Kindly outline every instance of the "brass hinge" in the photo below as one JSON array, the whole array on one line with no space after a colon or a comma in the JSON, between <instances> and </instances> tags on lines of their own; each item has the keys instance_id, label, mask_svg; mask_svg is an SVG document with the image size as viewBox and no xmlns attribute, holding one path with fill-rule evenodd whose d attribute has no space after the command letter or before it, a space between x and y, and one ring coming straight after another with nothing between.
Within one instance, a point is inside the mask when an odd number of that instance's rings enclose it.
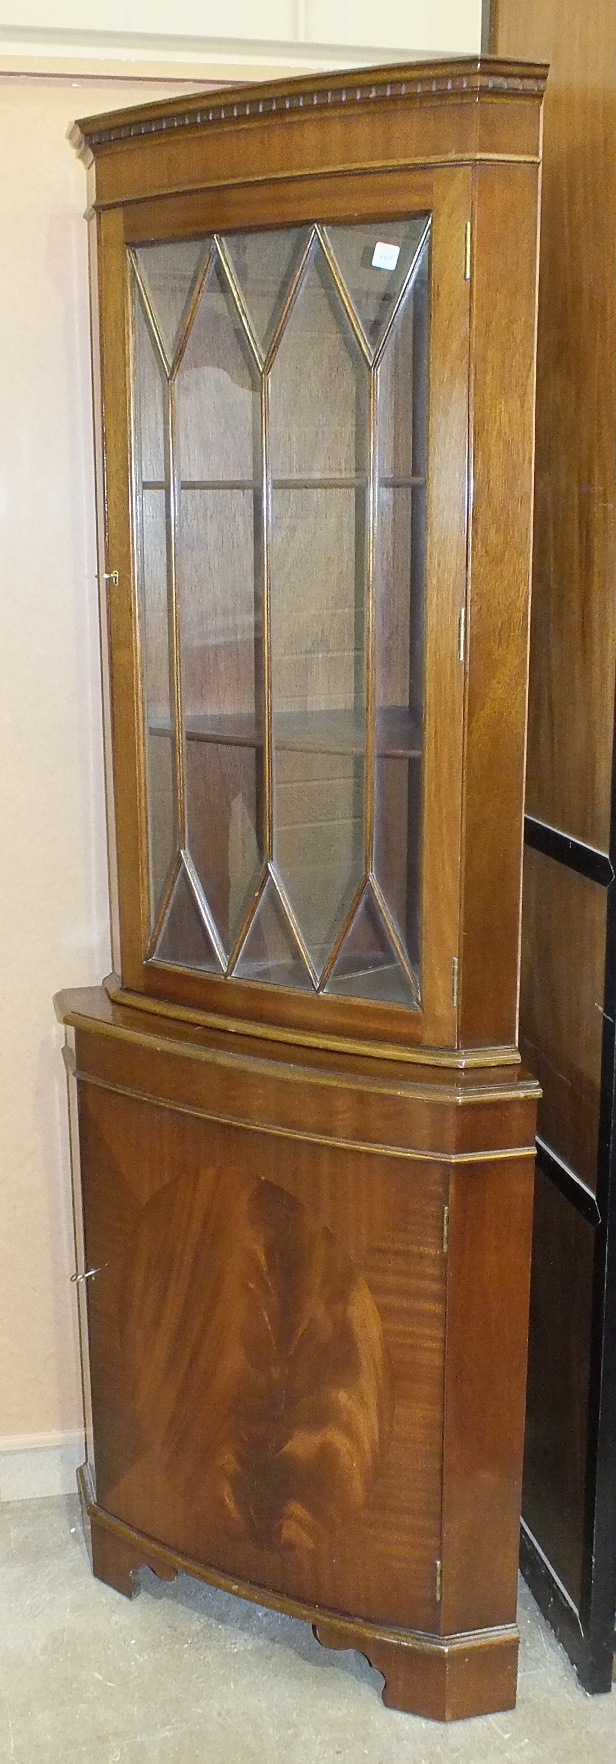
<instances>
[{"instance_id":1,"label":"brass hinge","mask_svg":"<svg viewBox=\"0 0 616 1764\"><path fill-rule=\"evenodd\" d=\"M471 263L472 241L471 222L469 219L465 224L464 264L464 276L465 280L470 282L471 278Z\"/></svg>"},{"instance_id":2,"label":"brass hinge","mask_svg":"<svg viewBox=\"0 0 616 1764\"><path fill-rule=\"evenodd\" d=\"M466 607L464 604L460 609L458 617L458 658L460 662L464 662L465 658L466 644Z\"/></svg>"},{"instance_id":3,"label":"brass hinge","mask_svg":"<svg viewBox=\"0 0 616 1764\"><path fill-rule=\"evenodd\" d=\"M437 1604L441 1602L442 1590L442 1563L440 1559L438 1559L435 1564L435 1596Z\"/></svg>"},{"instance_id":4,"label":"brass hinge","mask_svg":"<svg viewBox=\"0 0 616 1764\"><path fill-rule=\"evenodd\" d=\"M445 1256L448 1254L449 1244L449 1223L450 1211L449 1206L447 1203L443 1209L442 1249Z\"/></svg>"},{"instance_id":5,"label":"brass hinge","mask_svg":"<svg viewBox=\"0 0 616 1764\"><path fill-rule=\"evenodd\" d=\"M459 981L459 962L457 956L452 959L452 1004L455 1009L458 1005Z\"/></svg>"}]
</instances>

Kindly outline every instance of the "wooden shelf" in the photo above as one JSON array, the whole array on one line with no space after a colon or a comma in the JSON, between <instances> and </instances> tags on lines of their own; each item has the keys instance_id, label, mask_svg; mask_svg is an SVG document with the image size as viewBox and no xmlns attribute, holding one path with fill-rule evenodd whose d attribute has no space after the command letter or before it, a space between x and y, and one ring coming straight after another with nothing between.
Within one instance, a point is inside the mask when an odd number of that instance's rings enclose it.
<instances>
[{"instance_id":1,"label":"wooden shelf","mask_svg":"<svg viewBox=\"0 0 616 1764\"><path fill-rule=\"evenodd\" d=\"M274 748L279 751L363 754L366 746L366 719L351 711L284 713L274 718ZM237 713L232 715L187 717L185 727L186 739L213 744L258 748L263 745L263 728L253 715ZM403 707L389 707L377 713L376 749L378 755L384 757L419 758L421 753L421 729L418 717ZM167 719L150 718L149 734L167 736L172 735L172 723Z\"/></svg>"},{"instance_id":2,"label":"wooden shelf","mask_svg":"<svg viewBox=\"0 0 616 1764\"><path fill-rule=\"evenodd\" d=\"M345 489L366 488L369 483L369 473L359 473L346 475L273 477L270 486L274 489ZM186 491L260 491L263 486L263 479L180 480L180 489ZM376 478L377 487L384 489L410 488L425 485L425 477L420 475L383 475ZM164 491L170 487L163 480L142 480L142 491Z\"/></svg>"}]
</instances>

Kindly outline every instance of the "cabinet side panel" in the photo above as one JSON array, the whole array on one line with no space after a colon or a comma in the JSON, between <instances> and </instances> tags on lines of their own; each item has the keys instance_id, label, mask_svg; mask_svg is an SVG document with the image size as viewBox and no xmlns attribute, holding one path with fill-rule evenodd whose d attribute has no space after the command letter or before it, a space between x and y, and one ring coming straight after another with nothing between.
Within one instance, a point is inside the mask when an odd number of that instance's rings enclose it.
<instances>
[{"instance_id":1,"label":"cabinet side panel","mask_svg":"<svg viewBox=\"0 0 616 1764\"><path fill-rule=\"evenodd\" d=\"M520 1043L523 1060L539 1079L543 1092L538 1113L538 1130L543 1141L589 1188L596 1191L600 1112L607 893L601 886L527 846L525 854Z\"/></svg>"},{"instance_id":2,"label":"cabinet side panel","mask_svg":"<svg viewBox=\"0 0 616 1764\"><path fill-rule=\"evenodd\" d=\"M472 257L472 368L471 372L472 490L466 765L462 914L460 1039L462 1044L516 1042L532 514L538 175L535 168L519 166L506 168L482 167L476 170Z\"/></svg>"},{"instance_id":3,"label":"cabinet side panel","mask_svg":"<svg viewBox=\"0 0 616 1764\"><path fill-rule=\"evenodd\" d=\"M609 841L616 632L616 557L615 502L616 464L615 383L616 207L614 203L615 122L614 77L616 12L611 0L581 8L575 0L498 0L492 41L498 55L539 54L551 63L545 98L538 340L536 496L529 720L528 812L605 851Z\"/></svg>"},{"instance_id":4,"label":"cabinet side panel","mask_svg":"<svg viewBox=\"0 0 616 1764\"><path fill-rule=\"evenodd\" d=\"M100 222L96 215L90 215L88 222L91 356L94 434L97 549L99 588L100 645L105 763L105 784L112 957L115 971L120 972L120 912L118 878L118 862L113 779L111 689L109 655L109 627L106 578L108 545L106 471L103 419L102 364L102 343L100 331L99 267L98 237Z\"/></svg>"},{"instance_id":5,"label":"cabinet side panel","mask_svg":"<svg viewBox=\"0 0 616 1764\"><path fill-rule=\"evenodd\" d=\"M138 984L141 972L141 961L149 926L143 726L139 687L139 636L134 581L131 504L129 376L129 333L126 255L121 211L101 217L98 236L98 263L102 404L101 419L105 492L106 560L100 567L119 579L109 581L106 599L109 654L113 787L117 849L122 979L125 985Z\"/></svg>"},{"instance_id":6,"label":"cabinet side panel","mask_svg":"<svg viewBox=\"0 0 616 1764\"><path fill-rule=\"evenodd\" d=\"M465 169L457 173L443 172L435 180L437 192L434 215L432 313L433 340L430 373L425 669L425 747L423 845L423 985L426 1040L437 1046L455 1041L456 1019L452 993L452 963L459 948L460 854L460 809L462 793L462 736L464 681L458 655L459 616L464 604L467 542L466 521L466 492L468 465L469 290L464 278L464 238L471 207L471 178Z\"/></svg>"},{"instance_id":7,"label":"cabinet side panel","mask_svg":"<svg viewBox=\"0 0 616 1764\"><path fill-rule=\"evenodd\" d=\"M72 1030L67 1029L64 1059L67 1079L73 1220L76 1276L83 1275L87 1268L83 1211L79 1125L78 1083L75 1072L74 1039ZM78 1315L81 1378L86 1454L86 1458L94 1476L94 1443L91 1392L86 1283L79 1278L76 1283Z\"/></svg>"},{"instance_id":8,"label":"cabinet side panel","mask_svg":"<svg viewBox=\"0 0 616 1764\"><path fill-rule=\"evenodd\" d=\"M533 1189L533 1154L494 1164L487 1163L452 1173L450 1199L444 1454L442 1631L449 1634L514 1621L516 1612L526 1367L529 1272Z\"/></svg>"}]
</instances>

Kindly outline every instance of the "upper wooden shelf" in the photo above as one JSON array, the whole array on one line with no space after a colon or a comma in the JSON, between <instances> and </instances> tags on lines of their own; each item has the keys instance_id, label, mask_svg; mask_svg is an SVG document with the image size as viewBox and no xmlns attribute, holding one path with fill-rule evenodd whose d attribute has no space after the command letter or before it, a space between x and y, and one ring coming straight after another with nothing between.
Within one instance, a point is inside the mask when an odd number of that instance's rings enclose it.
<instances>
[{"instance_id":1,"label":"upper wooden shelf","mask_svg":"<svg viewBox=\"0 0 616 1764\"><path fill-rule=\"evenodd\" d=\"M274 489L351 489L367 487L370 482L368 472L335 476L313 476L273 477L270 486ZM194 490L205 491L263 491L263 479L182 479L179 486L182 491ZM425 485L425 477L418 475L382 475L376 474L377 487L383 489L407 489ZM164 479L142 479L141 486L144 491L166 491L171 487Z\"/></svg>"},{"instance_id":2,"label":"upper wooden shelf","mask_svg":"<svg viewBox=\"0 0 616 1764\"><path fill-rule=\"evenodd\" d=\"M355 712L342 710L329 712L283 713L274 716L273 741L277 751L364 754L366 747L366 719ZM264 740L263 727L252 714L235 714L214 716L188 716L185 720L186 739L227 746L261 747ZM376 752L382 757L419 758L421 754L421 732L417 717L402 707L387 707L376 714ZM156 735L171 735L173 726L168 718L149 720L149 733Z\"/></svg>"}]
</instances>

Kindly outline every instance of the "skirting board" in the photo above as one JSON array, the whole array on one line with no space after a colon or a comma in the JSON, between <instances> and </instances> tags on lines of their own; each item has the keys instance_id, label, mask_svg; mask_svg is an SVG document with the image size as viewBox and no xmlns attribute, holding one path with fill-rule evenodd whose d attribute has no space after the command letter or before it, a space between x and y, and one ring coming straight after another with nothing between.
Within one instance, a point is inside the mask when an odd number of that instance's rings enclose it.
<instances>
[{"instance_id":1,"label":"skirting board","mask_svg":"<svg viewBox=\"0 0 616 1764\"><path fill-rule=\"evenodd\" d=\"M82 1431L71 1431L15 1437L0 1437L0 1504L27 1499L61 1495L76 1492L76 1472L85 1455L84 1438Z\"/></svg>"}]
</instances>

